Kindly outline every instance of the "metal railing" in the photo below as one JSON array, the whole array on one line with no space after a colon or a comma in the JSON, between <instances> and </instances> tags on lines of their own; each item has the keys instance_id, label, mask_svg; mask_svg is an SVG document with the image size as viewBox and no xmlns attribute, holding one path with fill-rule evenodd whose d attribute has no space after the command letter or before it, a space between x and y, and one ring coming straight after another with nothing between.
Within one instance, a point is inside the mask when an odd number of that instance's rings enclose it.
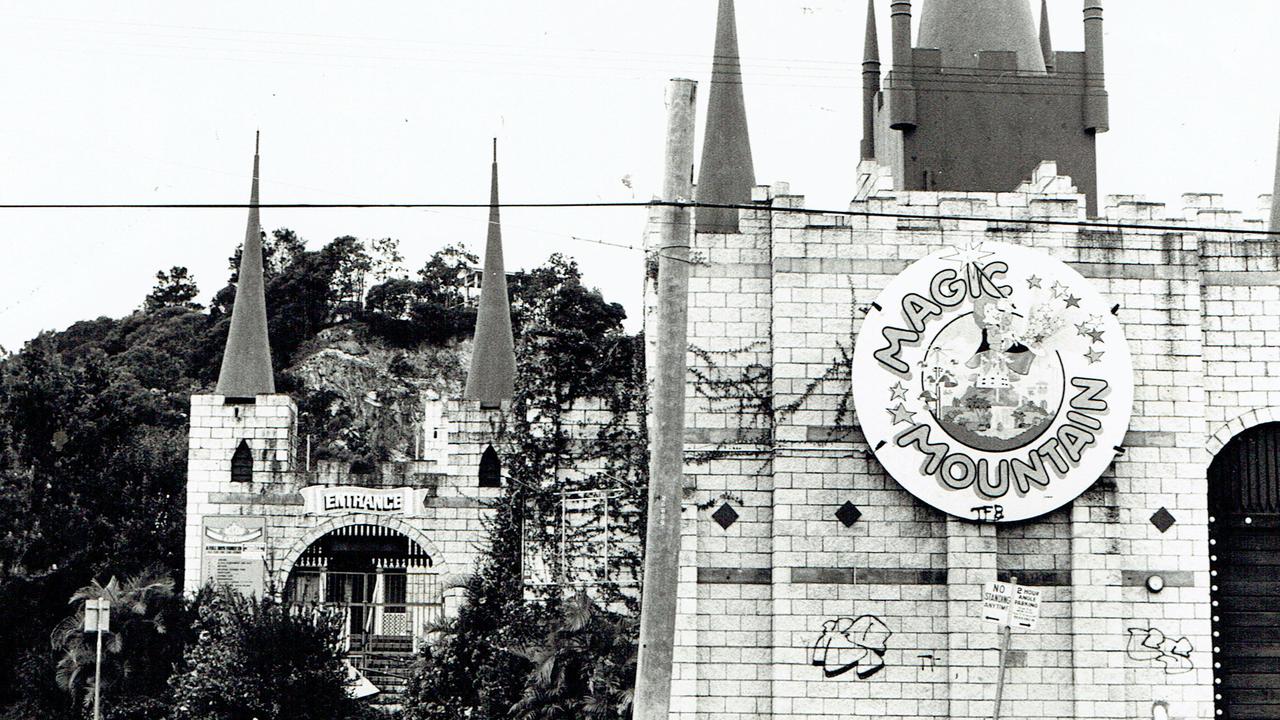
<instances>
[{"instance_id":1,"label":"metal railing","mask_svg":"<svg viewBox=\"0 0 1280 720\"><path fill-rule=\"evenodd\" d=\"M347 651L365 653L393 653L416 652L428 634L443 618L443 603L437 576L429 573L401 572L333 572L315 569L299 569L291 573L286 593L289 602L295 606L322 609L339 609L343 615L343 645Z\"/></svg>"}]
</instances>

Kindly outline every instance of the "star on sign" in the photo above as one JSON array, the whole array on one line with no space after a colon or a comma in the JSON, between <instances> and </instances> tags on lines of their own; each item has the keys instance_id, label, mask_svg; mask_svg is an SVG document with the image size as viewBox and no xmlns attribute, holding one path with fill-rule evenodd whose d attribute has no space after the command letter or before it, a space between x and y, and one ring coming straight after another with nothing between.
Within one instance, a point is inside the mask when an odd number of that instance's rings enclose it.
<instances>
[{"instance_id":1,"label":"star on sign","mask_svg":"<svg viewBox=\"0 0 1280 720\"><path fill-rule=\"evenodd\" d=\"M1101 326L1104 322L1103 316L1099 315L1094 315L1090 317L1089 322L1091 326L1096 327Z\"/></svg>"},{"instance_id":2,"label":"star on sign","mask_svg":"<svg viewBox=\"0 0 1280 720\"><path fill-rule=\"evenodd\" d=\"M942 255L939 259L959 263L963 265L977 264L982 260L993 255L994 253L981 250L982 241L972 239L953 247L949 255Z\"/></svg>"},{"instance_id":3,"label":"star on sign","mask_svg":"<svg viewBox=\"0 0 1280 720\"><path fill-rule=\"evenodd\" d=\"M1094 330L1089 330L1088 335L1092 338L1091 342L1099 343L1103 342L1102 336L1105 331L1096 329Z\"/></svg>"},{"instance_id":4,"label":"star on sign","mask_svg":"<svg viewBox=\"0 0 1280 720\"><path fill-rule=\"evenodd\" d=\"M887 409L893 418L893 424L907 423L910 424L914 423L914 413L907 410L903 403L899 403L896 407Z\"/></svg>"},{"instance_id":5,"label":"star on sign","mask_svg":"<svg viewBox=\"0 0 1280 720\"><path fill-rule=\"evenodd\" d=\"M1082 299L1070 294L1063 299L1067 307L1072 307L1079 308L1081 300Z\"/></svg>"},{"instance_id":6,"label":"star on sign","mask_svg":"<svg viewBox=\"0 0 1280 720\"><path fill-rule=\"evenodd\" d=\"M1084 355L1089 359L1089 363L1090 365L1098 363L1101 359L1105 353L1102 351L1091 350Z\"/></svg>"},{"instance_id":7,"label":"star on sign","mask_svg":"<svg viewBox=\"0 0 1280 720\"><path fill-rule=\"evenodd\" d=\"M905 396L908 388L900 382L898 382L890 388L891 392L891 400L905 400Z\"/></svg>"},{"instance_id":8,"label":"star on sign","mask_svg":"<svg viewBox=\"0 0 1280 720\"><path fill-rule=\"evenodd\" d=\"M1052 292L1054 297L1057 298L1062 297L1067 290L1066 286L1059 282L1055 282L1052 287Z\"/></svg>"},{"instance_id":9,"label":"star on sign","mask_svg":"<svg viewBox=\"0 0 1280 720\"><path fill-rule=\"evenodd\" d=\"M1040 289L1042 282L1040 278L1034 275L1033 275L1027 279L1028 289L1035 288Z\"/></svg>"},{"instance_id":10,"label":"star on sign","mask_svg":"<svg viewBox=\"0 0 1280 720\"><path fill-rule=\"evenodd\" d=\"M1088 337L1094 331L1090 331L1088 323L1080 323L1075 326L1080 337Z\"/></svg>"}]
</instances>

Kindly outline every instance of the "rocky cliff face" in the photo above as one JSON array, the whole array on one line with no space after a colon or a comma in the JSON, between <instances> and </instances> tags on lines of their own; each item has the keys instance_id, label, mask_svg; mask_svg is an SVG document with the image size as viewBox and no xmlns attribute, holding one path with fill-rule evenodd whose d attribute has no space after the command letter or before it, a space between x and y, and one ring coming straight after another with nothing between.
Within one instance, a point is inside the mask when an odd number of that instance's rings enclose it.
<instances>
[{"instance_id":1,"label":"rocky cliff face","mask_svg":"<svg viewBox=\"0 0 1280 720\"><path fill-rule=\"evenodd\" d=\"M443 347L393 348L363 334L359 325L345 324L322 331L300 354L300 359L286 371L301 387L294 393L300 408L300 441L305 444L309 434L313 460L344 460L358 464L412 459L415 448L415 434L421 420L423 398L452 398L461 395L471 344L469 340Z\"/></svg>"}]
</instances>

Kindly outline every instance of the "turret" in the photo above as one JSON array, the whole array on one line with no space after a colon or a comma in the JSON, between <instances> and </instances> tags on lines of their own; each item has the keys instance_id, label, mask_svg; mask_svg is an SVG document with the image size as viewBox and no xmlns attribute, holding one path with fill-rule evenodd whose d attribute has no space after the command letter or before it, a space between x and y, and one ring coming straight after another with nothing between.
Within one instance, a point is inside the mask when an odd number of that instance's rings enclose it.
<instances>
[{"instance_id":1,"label":"turret","mask_svg":"<svg viewBox=\"0 0 1280 720\"><path fill-rule=\"evenodd\" d=\"M1012 69L1025 72L1041 73L1045 71L1044 60L1028 0L925 0L920 23L918 47L941 50L941 66L946 69L979 67L979 52L1013 52L1016 57Z\"/></svg>"},{"instance_id":2,"label":"turret","mask_svg":"<svg viewBox=\"0 0 1280 720\"><path fill-rule=\"evenodd\" d=\"M717 19L715 49L701 162L695 194L698 203L737 205L749 203L755 178L746 115L733 0L720 0ZM699 207L695 214L697 232L734 233L738 231L738 209Z\"/></svg>"},{"instance_id":3,"label":"turret","mask_svg":"<svg viewBox=\"0 0 1280 720\"><path fill-rule=\"evenodd\" d=\"M482 407L499 407L502 402L511 400L514 392L515 366L514 346L500 225L496 140L495 138L491 171L491 198L483 274L472 356L464 394L464 399L480 401Z\"/></svg>"},{"instance_id":4,"label":"turret","mask_svg":"<svg viewBox=\"0 0 1280 720\"><path fill-rule=\"evenodd\" d=\"M861 160L875 159L875 112L876 98L880 90L880 61L874 4L876 0L868 0L866 29L864 39L863 82L863 132L861 144Z\"/></svg>"},{"instance_id":5,"label":"turret","mask_svg":"<svg viewBox=\"0 0 1280 720\"><path fill-rule=\"evenodd\" d=\"M1277 160L1273 190L1269 229L1273 233L1280 233L1280 149L1277 150ZM1280 240L1280 238L1273 238L1273 241Z\"/></svg>"},{"instance_id":6,"label":"turret","mask_svg":"<svg viewBox=\"0 0 1280 720\"><path fill-rule=\"evenodd\" d=\"M263 255L259 214L259 157L258 140L256 136L247 227L238 268L238 276L230 326L215 393L229 397L250 398L264 394L274 394L275 389L268 334L264 284Z\"/></svg>"},{"instance_id":7,"label":"turret","mask_svg":"<svg viewBox=\"0 0 1280 720\"><path fill-rule=\"evenodd\" d=\"M890 128L897 130L910 130L916 126L916 108L914 88L911 34L911 23L912 7L911 0L893 0L891 8L892 51L893 73L889 85Z\"/></svg>"},{"instance_id":8,"label":"turret","mask_svg":"<svg viewBox=\"0 0 1280 720\"><path fill-rule=\"evenodd\" d=\"M1047 5L1047 0L1042 0L1041 5L1041 9L1039 35L1040 46L1046 71L1051 73L1054 69L1054 56L1052 44L1049 15Z\"/></svg>"},{"instance_id":9,"label":"turret","mask_svg":"<svg viewBox=\"0 0 1280 720\"><path fill-rule=\"evenodd\" d=\"M1096 134L1106 132L1109 128L1109 103L1105 85L1105 67L1103 29L1103 13L1102 0L1084 0L1085 87L1084 100L1084 123L1086 129Z\"/></svg>"}]
</instances>

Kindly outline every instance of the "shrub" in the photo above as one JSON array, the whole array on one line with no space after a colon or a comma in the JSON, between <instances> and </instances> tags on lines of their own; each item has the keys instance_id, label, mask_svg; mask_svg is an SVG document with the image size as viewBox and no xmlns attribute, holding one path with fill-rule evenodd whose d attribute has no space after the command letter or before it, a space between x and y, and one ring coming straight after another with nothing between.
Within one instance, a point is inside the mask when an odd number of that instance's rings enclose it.
<instances>
[{"instance_id":1,"label":"shrub","mask_svg":"<svg viewBox=\"0 0 1280 720\"><path fill-rule=\"evenodd\" d=\"M185 652L184 665L169 681L173 688L172 720L237 720L253 718L260 720L349 720L367 716L367 707L347 694L347 673L339 643L341 618L337 613L286 606L270 598L248 598L228 590L206 591L198 609L196 625L198 640Z\"/></svg>"}]
</instances>

